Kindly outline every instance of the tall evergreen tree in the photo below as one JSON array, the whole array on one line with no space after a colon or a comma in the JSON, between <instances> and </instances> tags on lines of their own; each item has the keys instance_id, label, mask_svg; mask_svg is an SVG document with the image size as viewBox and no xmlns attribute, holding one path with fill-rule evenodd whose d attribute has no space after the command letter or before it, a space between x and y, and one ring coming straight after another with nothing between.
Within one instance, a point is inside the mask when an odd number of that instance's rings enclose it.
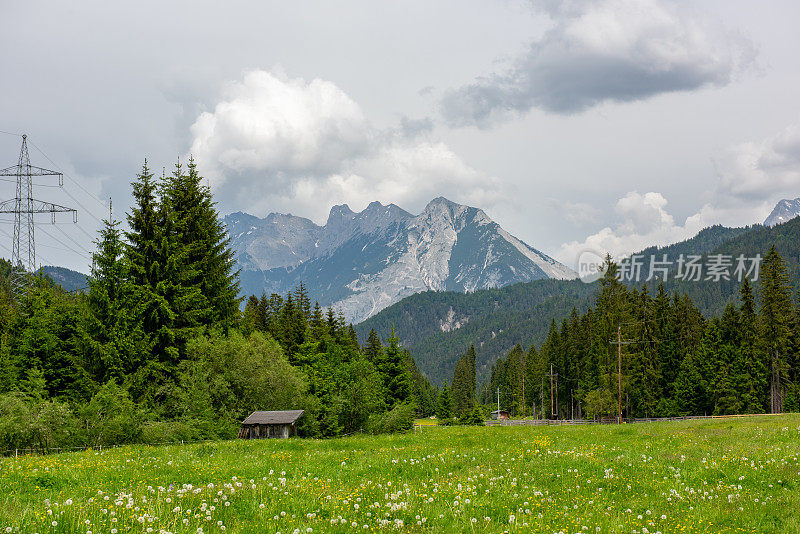
<instances>
[{"instance_id":1,"label":"tall evergreen tree","mask_svg":"<svg viewBox=\"0 0 800 534\"><path fill-rule=\"evenodd\" d=\"M763 413L766 408L768 381L768 374L762 349L760 345L758 321L756 310L755 300L749 279L745 277L742 284L740 292L739 325L739 356L742 375L742 390L738 393L742 396L743 410L748 413Z\"/></svg>"},{"instance_id":2,"label":"tall evergreen tree","mask_svg":"<svg viewBox=\"0 0 800 534\"><path fill-rule=\"evenodd\" d=\"M788 350L793 311L791 296L791 288L785 263L773 245L765 257L761 266L760 299L760 318L763 343L769 359L770 379L770 413L782 413L788 369Z\"/></svg>"},{"instance_id":3,"label":"tall evergreen tree","mask_svg":"<svg viewBox=\"0 0 800 534\"><path fill-rule=\"evenodd\" d=\"M383 348L379 337L373 328L371 329L364 347L364 353L368 360L374 363L381 361L383 357Z\"/></svg>"},{"instance_id":4,"label":"tall evergreen tree","mask_svg":"<svg viewBox=\"0 0 800 534\"><path fill-rule=\"evenodd\" d=\"M170 372L167 363L167 350L172 344L169 327L173 319L173 313L167 301L159 294L158 287L163 273L162 264L162 243L163 231L160 218L157 194L157 185L146 161L132 185L134 204L127 216L129 229L126 233L125 258L129 288L126 300L126 305L144 338L143 346L132 363L132 374L128 377L135 399L140 400L147 396L152 401L156 391L167 378Z\"/></svg>"},{"instance_id":5,"label":"tall evergreen tree","mask_svg":"<svg viewBox=\"0 0 800 534\"><path fill-rule=\"evenodd\" d=\"M436 416L439 421L445 421L452 420L453 414L453 400L449 386L445 383L440 391L436 408Z\"/></svg>"},{"instance_id":6,"label":"tall evergreen tree","mask_svg":"<svg viewBox=\"0 0 800 534\"><path fill-rule=\"evenodd\" d=\"M387 341L387 344L375 365L377 369L383 377L387 396L387 405L392 406L397 403L411 400L411 385L409 373L406 362L406 355L399 345L399 339L395 336L393 328L390 337Z\"/></svg>"},{"instance_id":7,"label":"tall evergreen tree","mask_svg":"<svg viewBox=\"0 0 800 534\"><path fill-rule=\"evenodd\" d=\"M118 221L113 221L109 215L109 220L105 220L99 238L96 242L97 250L93 255L93 266L89 279L88 310L86 330L89 335L89 350L91 354L91 371L95 379L101 384L113 379L120 383L131 369L131 357L135 344L134 335L138 329L136 324L131 319L125 300L129 290L123 256L124 250Z\"/></svg>"},{"instance_id":8,"label":"tall evergreen tree","mask_svg":"<svg viewBox=\"0 0 800 534\"><path fill-rule=\"evenodd\" d=\"M203 185L194 160L190 158L186 173L179 164L170 178L164 183L162 207L173 218L174 246L186 254L181 260L181 268L187 272L184 283L192 288L197 288L201 299L197 299L194 304L198 309L194 311L199 323L205 325L231 326L237 318L239 301L238 294L239 290L238 273L235 269L235 260L228 235L219 217L209 188Z\"/></svg>"},{"instance_id":9,"label":"tall evergreen tree","mask_svg":"<svg viewBox=\"0 0 800 534\"><path fill-rule=\"evenodd\" d=\"M459 414L473 409L476 401L476 356L474 346L470 345L469 349L456 364L451 389L454 405L454 410Z\"/></svg>"}]
</instances>

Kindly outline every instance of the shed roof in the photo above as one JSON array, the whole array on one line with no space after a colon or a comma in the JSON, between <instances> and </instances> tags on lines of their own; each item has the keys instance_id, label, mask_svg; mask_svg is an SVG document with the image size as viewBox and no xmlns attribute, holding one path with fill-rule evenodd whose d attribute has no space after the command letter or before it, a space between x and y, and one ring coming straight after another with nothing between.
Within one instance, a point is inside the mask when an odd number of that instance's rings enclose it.
<instances>
[{"instance_id":1,"label":"shed roof","mask_svg":"<svg viewBox=\"0 0 800 534\"><path fill-rule=\"evenodd\" d=\"M256 411L250 414L241 424L292 424L296 422L304 412L304 410L284 410L282 411Z\"/></svg>"}]
</instances>

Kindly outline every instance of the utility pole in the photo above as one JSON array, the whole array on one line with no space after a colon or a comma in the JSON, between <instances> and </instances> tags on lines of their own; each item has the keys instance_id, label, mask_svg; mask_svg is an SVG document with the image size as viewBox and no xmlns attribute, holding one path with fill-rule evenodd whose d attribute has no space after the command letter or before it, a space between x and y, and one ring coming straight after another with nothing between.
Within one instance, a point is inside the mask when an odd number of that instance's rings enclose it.
<instances>
[{"instance_id":1,"label":"utility pole","mask_svg":"<svg viewBox=\"0 0 800 534\"><path fill-rule=\"evenodd\" d=\"M522 382L522 411L523 419L525 419L525 374L523 369Z\"/></svg>"},{"instance_id":2,"label":"utility pole","mask_svg":"<svg viewBox=\"0 0 800 534\"><path fill-rule=\"evenodd\" d=\"M558 397L558 377L559 377L558 373L555 373L555 418L558 419L558 410L559 406Z\"/></svg>"},{"instance_id":3,"label":"utility pole","mask_svg":"<svg viewBox=\"0 0 800 534\"><path fill-rule=\"evenodd\" d=\"M573 420L574 420L574 389L571 389L571 408L570 415L571 415L570 419Z\"/></svg>"},{"instance_id":4,"label":"utility pole","mask_svg":"<svg viewBox=\"0 0 800 534\"><path fill-rule=\"evenodd\" d=\"M541 406L541 415L543 421L545 419L544 404L544 375L542 375L542 383L540 392Z\"/></svg>"},{"instance_id":5,"label":"utility pole","mask_svg":"<svg viewBox=\"0 0 800 534\"><path fill-rule=\"evenodd\" d=\"M608 341L612 344L618 345L618 424L622 424L622 345L625 344L652 343L658 343L658 340L629 340L623 341L621 335L621 329L622 323L620 323L618 327L618 335L616 341ZM630 413L630 408L629 404L626 404L628 408L628 413Z\"/></svg>"},{"instance_id":6,"label":"utility pole","mask_svg":"<svg viewBox=\"0 0 800 534\"><path fill-rule=\"evenodd\" d=\"M621 424L622 420L622 385L621 376L622 354L621 349L622 345L621 334L621 324L618 327L618 391L618 424Z\"/></svg>"},{"instance_id":7,"label":"utility pole","mask_svg":"<svg viewBox=\"0 0 800 534\"><path fill-rule=\"evenodd\" d=\"M0 170L0 176L16 177L16 198L0 202L0 214L14 214L14 225L10 282L12 291L16 297L20 297L30 287L32 274L37 271L35 252L34 225L34 214L50 213L53 225L56 221L56 213L67 212L73 214L73 222L77 222L77 211L71 208L43 201L33 198L33 176L58 176L59 186L63 186L63 173L31 165L27 145L27 135L23 135L20 153L17 165Z\"/></svg>"},{"instance_id":8,"label":"utility pole","mask_svg":"<svg viewBox=\"0 0 800 534\"><path fill-rule=\"evenodd\" d=\"M551 363L550 370L550 377L549 375L550 383L550 401L551 405L550 418L552 418L553 414L553 378L552 365Z\"/></svg>"},{"instance_id":9,"label":"utility pole","mask_svg":"<svg viewBox=\"0 0 800 534\"><path fill-rule=\"evenodd\" d=\"M497 405L498 421L500 417L500 396L499 398L500 390L498 386L497 391Z\"/></svg>"}]
</instances>

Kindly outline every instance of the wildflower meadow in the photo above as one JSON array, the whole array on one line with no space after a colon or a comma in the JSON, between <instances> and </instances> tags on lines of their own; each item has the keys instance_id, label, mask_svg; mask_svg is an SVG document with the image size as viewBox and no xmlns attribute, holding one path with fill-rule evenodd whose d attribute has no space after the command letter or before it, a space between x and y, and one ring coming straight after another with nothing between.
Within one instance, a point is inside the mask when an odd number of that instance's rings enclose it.
<instances>
[{"instance_id":1,"label":"wildflower meadow","mask_svg":"<svg viewBox=\"0 0 800 534\"><path fill-rule=\"evenodd\" d=\"M800 532L800 414L645 424L524 427L427 427L406 435L356 436L324 440L233 441L163 446L136 446L41 456L0 458L0 533L166 533L273 532L288 533L376 531L417 532L618 532L647 534L681 532Z\"/></svg>"}]
</instances>

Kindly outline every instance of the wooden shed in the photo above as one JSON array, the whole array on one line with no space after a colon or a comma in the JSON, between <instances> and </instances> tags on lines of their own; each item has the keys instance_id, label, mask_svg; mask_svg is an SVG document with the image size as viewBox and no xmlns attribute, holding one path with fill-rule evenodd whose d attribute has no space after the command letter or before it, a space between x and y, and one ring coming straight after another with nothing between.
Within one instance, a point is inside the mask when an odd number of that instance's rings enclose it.
<instances>
[{"instance_id":1,"label":"wooden shed","mask_svg":"<svg viewBox=\"0 0 800 534\"><path fill-rule=\"evenodd\" d=\"M505 410L494 410L491 415L493 420L506 420L510 419L509 412Z\"/></svg>"},{"instance_id":2,"label":"wooden shed","mask_svg":"<svg viewBox=\"0 0 800 534\"><path fill-rule=\"evenodd\" d=\"M243 421L238 434L238 438L245 439L288 438L296 434L296 422L303 414L305 410L285 410L283 411L255 411Z\"/></svg>"}]
</instances>

